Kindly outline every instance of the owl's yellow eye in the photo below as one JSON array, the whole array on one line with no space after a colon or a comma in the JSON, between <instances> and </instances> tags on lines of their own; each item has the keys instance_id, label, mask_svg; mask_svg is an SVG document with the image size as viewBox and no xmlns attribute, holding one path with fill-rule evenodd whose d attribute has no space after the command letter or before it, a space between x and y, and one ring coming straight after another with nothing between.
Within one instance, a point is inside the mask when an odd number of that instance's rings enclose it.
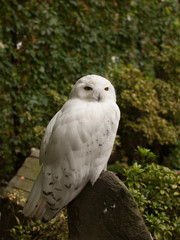
<instances>
[{"instance_id":1,"label":"owl's yellow eye","mask_svg":"<svg viewBox=\"0 0 180 240\"><path fill-rule=\"evenodd\" d=\"M85 86L84 89L86 91L91 91L93 89L91 87L87 86Z\"/></svg>"},{"instance_id":2,"label":"owl's yellow eye","mask_svg":"<svg viewBox=\"0 0 180 240\"><path fill-rule=\"evenodd\" d=\"M108 91L110 89L107 87L103 90Z\"/></svg>"}]
</instances>

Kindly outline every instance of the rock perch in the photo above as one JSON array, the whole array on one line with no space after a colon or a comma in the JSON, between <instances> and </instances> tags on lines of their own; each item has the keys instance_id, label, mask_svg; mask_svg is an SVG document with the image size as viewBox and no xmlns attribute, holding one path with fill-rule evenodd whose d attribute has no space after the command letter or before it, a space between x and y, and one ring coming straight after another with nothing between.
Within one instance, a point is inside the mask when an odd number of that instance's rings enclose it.
<instances>
[{"instance_id":1,"label":"rock perch","mask_svg":"<svg viewBox=\"0 0 180 240\"><path fill-rule=\"evenodd\" d=\"M69 230L69 234L70 240L152 240L152 238L146 227L141 214L139 210L133 197L125 185L116 177L114 173L107 171L103 171L99 178L92 188L90 182L76 199L71 202L68 206Z\"/></svg>"}]
</instances>

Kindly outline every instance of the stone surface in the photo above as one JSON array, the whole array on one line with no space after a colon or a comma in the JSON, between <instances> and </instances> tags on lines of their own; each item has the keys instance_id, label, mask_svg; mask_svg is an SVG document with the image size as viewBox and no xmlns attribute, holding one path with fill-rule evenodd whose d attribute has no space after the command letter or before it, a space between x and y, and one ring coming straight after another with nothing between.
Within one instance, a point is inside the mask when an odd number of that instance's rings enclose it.
<instances>
[{"instance_id":1,"label":"stone surface","mask_svg":"<svg viewBox=\"0 0 180 240\"><path fill-rule=\"evenodd\" d=\"M40 170L39 161L38 156L39 158L39 150L35 149L31 149L31 156L27 158L22 166L18 171L16 175L11 179L8 185L4 190L2 195L0 195L0 238L1 240L6 239L10 239L9 234L9 229L10 229L15 225L17 225L17 218L15 217L22 218L24 222L25 221L26 221L21 213L21 211L29 194L34 183Z\"/></svg>"},{"instance_id":2,"label":"stone surface","mask_svg":"<svg viewBox=\"0 0 180 240\"><path fill-rule=\"evenodd\" d=\"M103 172L93 187L89 183L76 199L71 202L68 206L69 230L70 240L152 240L152 239L144 223L143 219L134 199L124 184L112 172Z\"/></svg>"},{"instance_id":3,"label":"stone surface","mask_svg":"<svg viewBox=\"0 0 180 240\"><path fill-rule=\"evenodd\" d=\"M20 205L23 207L26 199L27 198L38 175L40 170L39 161L38 156L39 158L39 150L33 148L31 151L31 156L27 158L22 166L18 171L16 175L11 179L8 185L5 189L3 193L3 196L9 198L11 198L12 195L16 195L16 198L13 200L16 201Z\"/></svg>"},{"instance_id":4,"label":"stone surface","mask_svg":"<svg viewBox=\"0 0 180 240\"><path fill-rule=\"evenodd\" d=\"M39 158L39 156L40 150L35 148L31 148L31 157Z\"/></svg>"}]
</instances>

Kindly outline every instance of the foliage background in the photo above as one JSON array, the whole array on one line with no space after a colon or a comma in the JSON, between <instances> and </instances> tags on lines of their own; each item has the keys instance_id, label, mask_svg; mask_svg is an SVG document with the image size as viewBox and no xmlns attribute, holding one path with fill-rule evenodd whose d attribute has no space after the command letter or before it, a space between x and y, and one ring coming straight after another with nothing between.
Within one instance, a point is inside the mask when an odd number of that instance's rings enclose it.
<instances>
[{"instance_id":1,"label":"foliage background","mask_svg":"<svg viewBox=\"0 0 180 240\"><path fill-rule=\"evenodd\" d=\"M122 116L112 160L115 159L130 165L134 162L135 154L134 149L139 145L146 148L150 148L158 157L156 161L173 169L180 169L180 36L180 2L176 0L96 0L70 0L66 1L58 0L0 0L0 104L1 108L0 115L0 181L9 180L22 163L32 147L39 147L44 130L52 116L58 111L66 100L74 82L83 75L92 73L101 75L110 79L116 88L118 104L121 110Z\"/></svg>"}]
</instances>

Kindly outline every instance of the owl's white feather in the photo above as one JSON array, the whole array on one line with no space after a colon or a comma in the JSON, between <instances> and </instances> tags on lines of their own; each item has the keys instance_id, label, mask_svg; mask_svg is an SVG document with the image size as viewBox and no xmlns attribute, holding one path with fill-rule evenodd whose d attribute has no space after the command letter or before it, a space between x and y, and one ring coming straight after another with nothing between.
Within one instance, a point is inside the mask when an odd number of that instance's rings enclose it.
<instances>
[{"instance_id":1,"label":"owl's white feather","mask_svg":"<svg viewBox=\"0 0 180 240\"><path fill-rule=\"evenodd\" d=\"M65 103L61 110L57 112L48 125L42 141L40 152L40 161L42 168L40 173L29 196L28 200L23 210L25 216L38 218L45 222L56 216L58 212L78 195L89 180L93 185L104 168L105 169L111 153L120 118L120 112L116 102L115 89L108 80L100 76L94 75L88 75L78 80L71 92L69 100Z\"/></svg>"}]
</instances>

